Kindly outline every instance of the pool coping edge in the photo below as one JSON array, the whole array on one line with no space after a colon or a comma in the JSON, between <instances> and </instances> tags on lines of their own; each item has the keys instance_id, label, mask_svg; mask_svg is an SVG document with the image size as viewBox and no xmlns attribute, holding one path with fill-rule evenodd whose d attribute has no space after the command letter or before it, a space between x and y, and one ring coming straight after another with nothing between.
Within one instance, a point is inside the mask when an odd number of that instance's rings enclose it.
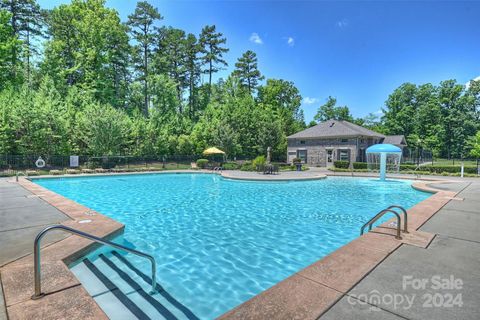
<instances>
[{"instance_id":1,"label":"pool coping edge","mask_svg":"<svg viewBox=\"0 0 480 320\"><path fill-rule=\"evenodd\" d=\"M289 318L318 319L393 252L403 245L409 245L408 241L395 240L393 229L388 226L393 220L393 218L373 230L355 239L326 256L255 296L222 315L218 319L236 319ZM417 190L432 193L430 197L418 203L408 211L409 215L408 227L415 232L453 198L460 192L449 191L433 188L435 183L455 183L455 181L437 180L430 179L423 181L419 180L412 183L412 187ZM304 300L306 294L314 291L323 294L323 299L311 300ZM435 235L428 236L423 245L428 246Z\"/></svg>"},{"instance_id":2,"label":"pool coping edge","mask_svg":"<svg viewBox=\"0 0 480 320\"><path fill-rule=\"evenodd\" d=\"M283 314L302 315L302 318L316 318L325 312L351 288L402 244L393 240L391 235L367 233L303 269L220 316L221 319L238 319L248 317L274 317L279 311ZM55 314L55 311L64 312L66 306L62 301L62 292L72 290L72 286L47 288L46 292L55 299L30 300L30 296L33 292L33 255L31 254L6 264L0 268L2 279L5 274L10 275L19 268L32 270L26 277L3 283L5 299L8 315L12 318L26 312L36 315L37 310L45 310L45 305L48 305L48 314ZM19 179L19 184L71 218L62 224L105 238L112 238L122 233L124 225L76 202L53 192L23 177ZM67 272L73 275L68 268L69 264L98 247L91 241L73 236L64 239L42 247L42 264L53 265L62 262ZM417 219L409 219L410 230L416 230L455 196L458 192L435 189L432 184L449 182L444 180L417 181L412 184L412 188L435 194L425 200L420 202L409 210L421 212ZM363 270L361 274L349 279L350 286L343 281L338 282L338 275L329 272L337 268L336 264L348 255L358 253L356 266ZM85 319L107 319L105 314L83 287L78 280L73 287L78 298L90 310L76 308L73 312L84 310L90 317L81 316ZM335 279L331 283L324 279L319 282L317 269ZM295 297L301 297L310 304L295 302ZM12 293L18 294L20 289L20 297L12 302ZM79 224L78 220L91 219L91 223ZM315 295L318 299L308 300ZM366 258L373 255L375 260ZM10 288L13 284L17 288ZM195 173L208 173L200 171ZM309 268L314 271L309 273Z\"/></svg>"}]
</instances>

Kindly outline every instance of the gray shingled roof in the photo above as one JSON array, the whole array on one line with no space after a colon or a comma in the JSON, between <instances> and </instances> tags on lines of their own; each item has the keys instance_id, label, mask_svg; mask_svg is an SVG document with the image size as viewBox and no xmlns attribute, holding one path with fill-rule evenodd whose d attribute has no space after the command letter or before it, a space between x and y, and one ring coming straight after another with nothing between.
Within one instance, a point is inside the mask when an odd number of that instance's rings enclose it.
<instances>
[{"instance_id":1,"label":"gray shingled roof","mask_svg":"<svg viewBox=\"0 0 480 320\"><path fill-rule=\"evenodd\" d=\"M289 136L286 138L311 138L334 137L344 137L359 136L372 137L385 138L385 136L381 134L354 124L347 121L341 120L329 120Z\"/></svg>"},{"instance_id":2,"label":"gray shingled roof","mask_svg":"<svg viewBox=\"0 0 480 320\"><path fill-rule=\"evenodd\" d=\"M383 143L387 144L402 145L402 144L406 145L406 142L404 138L404 135L389 135L391 136L386 136L383 142Z\"/></svg>"}]
</instances>

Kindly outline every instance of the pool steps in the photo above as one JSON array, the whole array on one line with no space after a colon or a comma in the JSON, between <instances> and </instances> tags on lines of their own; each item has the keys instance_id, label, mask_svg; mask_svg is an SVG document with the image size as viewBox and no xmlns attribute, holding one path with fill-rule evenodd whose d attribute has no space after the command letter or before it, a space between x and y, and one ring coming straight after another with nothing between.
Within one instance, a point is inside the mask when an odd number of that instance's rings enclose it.
<instances>
[{"instance_id":1,"label":"pool steps","mask_svg":"<svg viewBox=\"0 0 480 320\"><path fill-rule=\"evenodd\" d=\"M192 312L173 297L157 283L157 293L150 295L151 283L151 278L135 267L128 259L128 254L121 254L116 251L110 251L91 258L86 258L72 267L71 270L89 293L111 320L123 319L199 319Z\"/></svg>"}]
</instances>

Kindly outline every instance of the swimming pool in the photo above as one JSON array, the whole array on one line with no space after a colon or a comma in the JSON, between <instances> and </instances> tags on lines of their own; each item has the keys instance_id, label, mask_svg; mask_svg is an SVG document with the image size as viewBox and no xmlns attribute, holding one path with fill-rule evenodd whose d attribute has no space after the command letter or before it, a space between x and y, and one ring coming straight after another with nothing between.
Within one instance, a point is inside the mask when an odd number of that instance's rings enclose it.
<instances>
[{"instance_id":1,"label":"swimming pool","mask_svg":"<svg viewBox=\"0 0 480 320\"><path fill-rule=\"evenodd\" d=\"M330 177L326 179L311 181L265 182L236 181L209 174L148 174L144 175L120 175L100 177L89 177L34 179L35 183L82 204L125 224L125 230L122 241L137 249L154 255L158 265L158 282L177 300L200 318L210 319L218 316L321 258L357 237L362 224L380 210L392 204L399 204L408 208L427 198L430 194L414 190L411 186L411 181L392 180L383 182L375 179ZM129 259L145 273L150 274L149 264L144 259L129 255Z\"/></svg>"}]
</instances>

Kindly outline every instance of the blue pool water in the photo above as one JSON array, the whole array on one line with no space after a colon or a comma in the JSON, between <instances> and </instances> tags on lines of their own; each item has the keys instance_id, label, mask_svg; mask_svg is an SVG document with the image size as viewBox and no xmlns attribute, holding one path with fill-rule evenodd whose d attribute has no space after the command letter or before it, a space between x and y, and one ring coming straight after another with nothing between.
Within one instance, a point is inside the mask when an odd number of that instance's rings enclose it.
<instances>
[{"instance_id":1,"label":"blue pool water","mask_svg":"<svg viewBox=\"0 0 480 320\"><path fill-rule=\"evenodd\" d=\"M330 177L325 180L288 182L259 182L235 181L208 174L153 174L147 175L42 179L36 179L36 183L121 222L125 224L125 232L122 240L137 249L154 255L158 264L158 282L175 298L201 318L212 318L218 316L312 263L359 236L360 226L380 210L392 204L399 204L408 208L427 198L430 194L417 191L411 187L411 181L382 181L371 179ZM148 262L134 256L130 258L147 274L151 273Z\"/></svg>"}]
</instances>

